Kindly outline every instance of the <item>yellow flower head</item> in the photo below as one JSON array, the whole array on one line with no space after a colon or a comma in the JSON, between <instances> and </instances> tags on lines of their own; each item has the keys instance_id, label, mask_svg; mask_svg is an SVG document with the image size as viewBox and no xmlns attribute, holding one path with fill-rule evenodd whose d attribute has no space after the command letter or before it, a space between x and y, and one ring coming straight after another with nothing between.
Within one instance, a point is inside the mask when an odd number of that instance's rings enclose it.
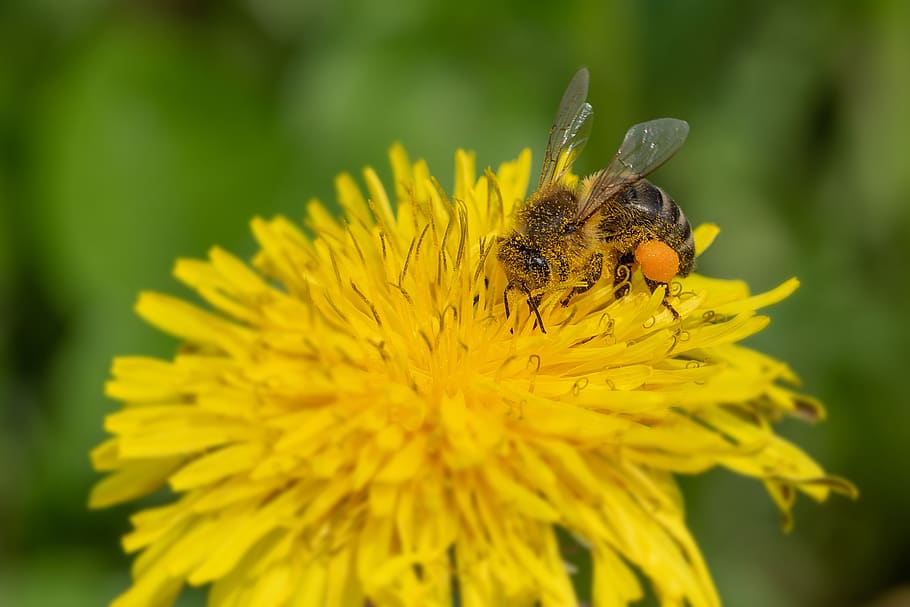
<instances>
[{"instance_id":1,"label":"yellow flower head","mask_svg":"<svg viewBox=\"0 0 910 607\"><path fill-rule=\"evenodd\" d=\"M180 260L174 274L209 303L211 311L162 294L141 294L138 314L185 343L173 359L117 358L106 394L125 405L105 420L112 437L93 452L95 468L112 473L94 488L90 505L101 507L141 497L167 485L176 497L171 503L138 512L123 547L138 554L133 569L134 584L114 602L119 607L169 604L185 585L211 584L209 603L218 606L422 606L465 605L573 605L579 601L561 550L567 537L591 550L594 606L623 605L643 596L639 571L664 605L718 605L712 581L686 525L674 475L722 466L761 480L786 515L798 490L820 500L832 489L851 492L849 484L829 477L799 449L774 434L769 423L785 415L819 418L821 406L779 385L795 379L786 365L736 343L768 325L755 310L785 298L798 286L794 279L765 294L751 296L744 283L694 275L678 280L673 299L678 320L636 272L628 295L619 298L605 280L564 307L553 297L541 302L544 335L526 306L515 303L511 318L504 315L505 275L496 255L497 238L508 232L511 211L527 194L530 152L477 178L472 154L457 152L455 192L445 193L422 161L411 164L401 146L392 148L394 200L371 169L365 170L366 195L347 174L337 179L341 218L312 201L304 231L282 217L251 223L260 249L250 266L216 247L205 261ZM696 248L702 252L717 232L713 226L696 229Z\"/></svg>"}]
</instances>

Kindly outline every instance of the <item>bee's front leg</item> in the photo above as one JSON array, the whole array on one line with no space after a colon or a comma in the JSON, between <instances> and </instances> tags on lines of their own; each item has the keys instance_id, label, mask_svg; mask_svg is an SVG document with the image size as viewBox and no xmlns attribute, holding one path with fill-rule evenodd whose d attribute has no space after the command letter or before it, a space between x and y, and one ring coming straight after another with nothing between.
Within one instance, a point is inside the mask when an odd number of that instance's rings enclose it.
<instances>
[{"instance_id":1,"label":"bee's front leg","mask_svg":"<svg viewBox=\"0 0 910 607\"><path fill-rule=\"evenodd\" d=\"M547 333L539 310L539 305L542 300L542 294L532 295L528 292L528 298L527 302L530 308L534 313L536 318L535 323L535 327L538 326L545 335Z\"/></svg>"},{"instance_id":2,"label":"bee's front leg","mask_svg":"<svg viewBox=\"0 0 910 607\"><path fill-rule=\"evenodd\" d=\"M511 313L508 298L510 290L517 288L525 292L528 297L527 302L531 311L535 314L535 326L539 326L542 332L547 333L539 310L539 305L542 299L542 294L533 295L527 290L520 287L516 287L510 283L505 289L503 293L503 298L506 318L509 318ZM510 332L514 331L510 328Z\"/></svg>"}]
</instances>

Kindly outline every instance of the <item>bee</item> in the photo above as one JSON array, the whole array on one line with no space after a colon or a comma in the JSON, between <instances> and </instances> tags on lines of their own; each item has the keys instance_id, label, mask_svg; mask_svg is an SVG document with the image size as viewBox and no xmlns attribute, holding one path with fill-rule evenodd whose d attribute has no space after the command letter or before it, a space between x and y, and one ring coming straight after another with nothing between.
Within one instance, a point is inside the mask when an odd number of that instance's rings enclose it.
<instances>
[{"instance_id":1,"label":"bee","mask_svg":"<svg viewBox=\"0 0 910 607\"><path fill-rule=\"evenodd\" d=\"M664 303L677 319L679 315L669 302L669 283L676 275L685 276L694 268L694 241L690 224L682 210L668 194L645 179L678 151L686 139L689 129L686 121L663 118L631 126L615 155L606 167L586 178L576 187L566 185L564 178L587 141L591 130L593 108L587 101L589 78L588 70L582 67L572 79L563 96L550 133L537 190L516 211L513 232L499 240L498 257L509 281L504 293L505 313L509 316L509 292L515 290L524 294L541 330L546 333L538 307L544 294L556 290L569 290L561 304L568 305L571 298L590 289L601 277L605 263L611 268L618 297L626 294L635 262L639 266L651 291L664 284Z\"/></svg>"}]
</instances>

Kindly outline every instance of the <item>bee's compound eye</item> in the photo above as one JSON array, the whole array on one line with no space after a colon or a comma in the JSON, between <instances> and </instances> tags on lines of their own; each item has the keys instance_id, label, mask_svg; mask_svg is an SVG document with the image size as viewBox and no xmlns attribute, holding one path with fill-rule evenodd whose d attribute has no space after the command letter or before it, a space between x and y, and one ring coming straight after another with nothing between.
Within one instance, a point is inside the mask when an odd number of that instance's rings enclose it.
<instances>
[{"instance_id":1,"label":"bee's compound eye","mask_svg":"<svg viewBox=\"0 0 910 607\"><path fill-rule=\"evenodd\" d=\"M635 259L639 264L645 277L653 281L664 283L669 283L677 274L679 270L679 256L675 250L665 243L659 240L651 240L639 244L635 250Z\"/></svg>"},{"instance_id":2,"label":"bee's compound eye","mask_svg":"<svg viewBox=\"0 0 910 607\"><path fill-rule=\"evenodd\" d=\"M548 261L538 252L529 251L525 261L528 273L531 275L536 286L541 286L549 280L550 272L550 266Z\"/></svg>"},{"instance_id":3,"label":"bee's compound eye","mask_svg":"<svg viewBox=\"0 0 910 607\"><path fill-rule=\"evenodd\" d=\"M528 260L528 266L529 270L539 272L548 272L549 265L543 257L539 255L531 255Z\"/></svg>"}]
</instances>

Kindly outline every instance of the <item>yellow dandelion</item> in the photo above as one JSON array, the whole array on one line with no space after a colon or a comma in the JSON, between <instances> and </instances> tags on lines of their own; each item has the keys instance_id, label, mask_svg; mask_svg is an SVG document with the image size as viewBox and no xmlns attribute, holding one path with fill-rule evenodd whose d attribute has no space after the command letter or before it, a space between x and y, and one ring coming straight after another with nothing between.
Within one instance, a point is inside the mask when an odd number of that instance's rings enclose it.
<instances>
[{"instance_id":1,"label":"yellow dandelion","mask_svg":"<svg viewBox=\"0 0 910 607\"><path fill-rule=\"evenodd\" d=\"M283 217L251 222L260 249L250 265L215 247L206 261L179 260L174 274L210 304L205 309L166 295L143 293L136 306L140 316L184 342L172 361L130 356L116 359L106 394L125 405L104 422L111 437L91 454L96 469L111 472L91 493L91 507L106 507L169 487L173 501L138 512L122 546L134 554L133 585L113 603L118 607L170 604L185 585L210 585L209 602L216 606L410 606L575 605L578 599L556 530L589 549L593 565L592 603L599 606L625 605L643 596L643 577L663 605L718 606L714 585L685 520L675 477L721 466L761 480L786 516L798 491L822 501L832 489L851 493L851 485L831 477L798 448L774 434L770 423L785 415L821 418L821 405L782 386L796 380L786 365L737 343L769 324L756 310L787 297L798 285L794 278L766 293L751 296L745 283L691 275L676 282L675 318L637 273L628 294L617 299L611 286L601 283L566 306L545 299L539 308L548 332L539 331L527 306L517 306L506 320L502 296L507 281L495 251L513 209L529 189L530 152L478 177L473 154L457 152L455 192L445 194L423 161L411 163L400 145L391 150L395 194L391 198L373 170L364 171L365 194L347 174L336 179L341 218L313 201L303 230ZM695 232L698 253L706 248L718 230L704 225Z\"/></svg>"}]
</instances>

